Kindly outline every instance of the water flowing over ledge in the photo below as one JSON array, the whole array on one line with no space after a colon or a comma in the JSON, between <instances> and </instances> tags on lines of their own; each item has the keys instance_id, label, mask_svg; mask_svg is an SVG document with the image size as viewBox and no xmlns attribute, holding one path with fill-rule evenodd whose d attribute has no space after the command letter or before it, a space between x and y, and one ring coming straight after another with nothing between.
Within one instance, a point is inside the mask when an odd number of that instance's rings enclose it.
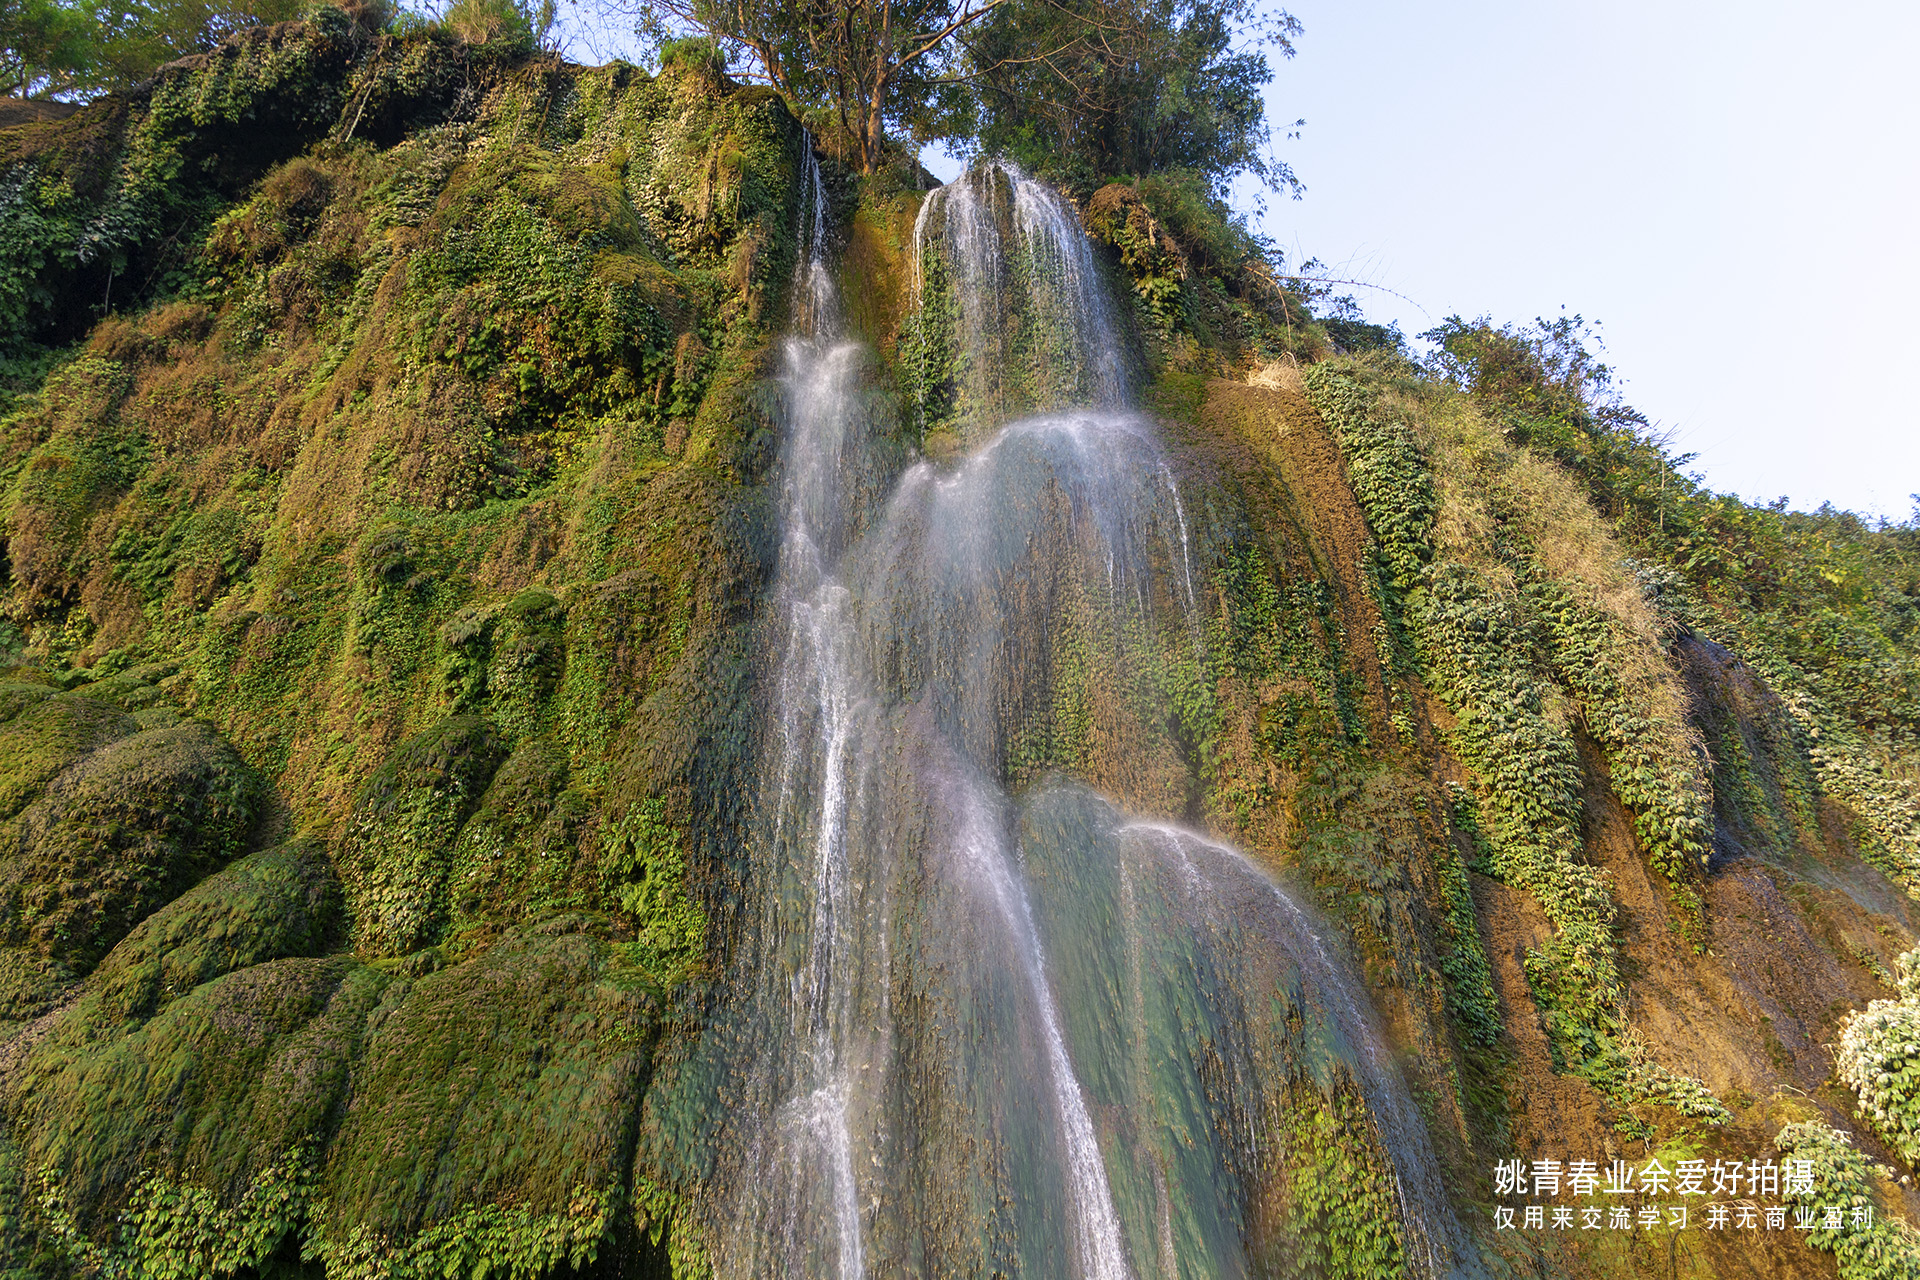
<instances>
[{"instance_id":1,"label":"water flowing over ledge","mask_svg":"<svg viewBox=\"0 0 1920 1280\"><path fill-rule=\"evenodd\" d=\"M992 1274L1099 1279L1260 1274L1263 1253L1288 1247L1269 1230L1277 1118L1302 1098L1356 1091L1394 1188L1407 1261L1422 1275L1452 1270L1452 1226L1422 1125L1369 1018L1364 994L1291 897L1240 853L1173 824L1128 818L1115 803L1064 777L1009 794L1009 759L1045 686L1046 654L1062 642L1115 649L1130 636L1163 630L1203 645L1187 508L1149 420L1127 409L1122 349L1089 245L1068 205L1008 164L988 164L926 198L914 234L921 333L952 342L953 394L968 407L978 445L953 467L914 463L881 496L869 480L875 428L859 403L865 353L843 338L829 267L825 184L809 155L794 296L801 330L785 348L780 635L752 868L759 901L695 1075L714 1083L722 1159L710 1220L718 1272L726 1277ZM1046 376L1009 377L1011 358Z\"/></svg>"}]
</instances>

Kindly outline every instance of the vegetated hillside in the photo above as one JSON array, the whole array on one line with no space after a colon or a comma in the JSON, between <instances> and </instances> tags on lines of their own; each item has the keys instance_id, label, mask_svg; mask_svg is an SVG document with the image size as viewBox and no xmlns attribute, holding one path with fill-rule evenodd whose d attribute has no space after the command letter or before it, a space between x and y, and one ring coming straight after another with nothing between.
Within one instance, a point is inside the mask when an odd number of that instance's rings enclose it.
<instances>
[{"instance_id":1,"label":"vegetated hillside","mask_svg":"<svg viewBox=\"0 0 1920 1280\"><path fill-rule=\"evenodd\" d=\"M15 1274L704 1274L702 1119L675 1102L682 1054L723 990L729 945L755 893L741 853L763 713L779 391L770 376L790 300L809 140L775 94L729 84L695 50L647 73L504 57L435 32L382 36L334 12L249 34L68 117L0 129L6 682L0 688L0 1253ZM1492 1273L1914 1275L1907 1176L1920 1152L1909 1043L1920 848L1915 746L1920 531L1741 505L1678 476L1566 333L1452 324L1437 367L1414 367L1377 330L1312 316L1181 183L1152 178L1084 192L1083 219L1133 310L1137 367L1205 536L1196 573L1209 659L1159 659L1145 713L1136 687L1062 661L1009 783L1069 772L1183 816L1308 881L1368 978L1431 1126L1457 1207ZM1882 1213L1875 1231L1493 1231L1496 1160L1816 1159L1819 1205L1862 1194ZM930 394L952 370L913 313L911 234L925 178L908 162L859 182L826 156L843 294L873 352L869 411L908 456L978 443ZM1259 1224L1279 1274L1392 1274L1404 1262L1363 1120L1300 1114L1279 1141ZM1161 719L1139 739L1104 732L1137 712Z\"/></svg>"}]
</instances>

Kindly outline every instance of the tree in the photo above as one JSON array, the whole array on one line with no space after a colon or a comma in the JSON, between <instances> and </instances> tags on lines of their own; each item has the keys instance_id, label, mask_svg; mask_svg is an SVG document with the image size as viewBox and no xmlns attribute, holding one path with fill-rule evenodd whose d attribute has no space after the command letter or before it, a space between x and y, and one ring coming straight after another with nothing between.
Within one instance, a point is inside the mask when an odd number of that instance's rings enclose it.
<instances>
[{"instance_id":1,"label":"tree","mask_svg":"<svg viewBox=\"0 0 1920 1280\"><path fill-rule=\"evenodd\" d=\"M1198 175L1209 195L1224 199L1235 176L1251 173L1272 190L1299 190L1291 169L1271 157L1262 90L1271 79L1268 49L1290 58L1301 25L1288 12L1262 9L1258 0L1011 0L966 37L966 69L946 94L943 129L949 136L974 137L983 150L1010 155L1025 166L1087 187L1113 177L1181 171Z\"/></svg>"},{"instance_id":2,"label":"tree","mask_svg":"<svg viewBox=\"0 0 1920 1280\"><path fill-rule=\"evenodd\" d=\"M90 11L77 5L63 5L51 0L0 0L0 95L22 97L50 97L81 83L99 58L98 24Z\"/></svg>"},{"instance_id":3,"label":"tree","mask_svg":"<svg viewBox=\"0 0 1920 1280\"><path fill-rule=\"evenodd\" d=\"M861 172L873 172L882 160L888 126L899 124L922 108L937 86L956 70L957 38L1008 0L639 0L640 30L658 43L694 33L713 39L728 62L747 77L772 84L797 107L826 105L851 141Z\"/></svg>"},{"instance_id":4,"label":"tree","mask_svg":"<svg viewBox=\"0 0 1920 1280\"><path fill-rule=\"evenodd\" d=\"M216 48L229 34L256 26L292 20L310 6L310 0L100 0L98 13L101 43L95 78L100 87L119 87L146 79L164 63Z\"/></svg>"},{"instance_id":5,"label":"tree","mask_svg":"<svg viewBox=\"0 0 1920 1280\"><path fill-rule=\"evenodd\" d=\"M0 93L24 97L84 98L144 81L166 62L212 49L237 30L299 18L312 0L0 0Z\"/></svg>"}]
</instances>

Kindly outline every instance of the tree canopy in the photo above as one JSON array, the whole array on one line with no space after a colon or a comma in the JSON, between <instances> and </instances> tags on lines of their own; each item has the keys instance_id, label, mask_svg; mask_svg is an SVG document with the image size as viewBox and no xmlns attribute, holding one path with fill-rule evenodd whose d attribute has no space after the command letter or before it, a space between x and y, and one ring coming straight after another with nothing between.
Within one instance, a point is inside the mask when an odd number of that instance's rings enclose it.
<instances>
[{"instance_id":1,"label":"tree canopy","mask_svg":"<svg viewBox=\"0 0 1920 1280\"><path fill-rule=\"evenodd\" d=\"M879 163L890 126L900 127L923 114L936 89L963 72L964 34L1009 0L634 0L640 31L660 46L678 38L697 34L712 39L731 71L772 84L798 108L826 108L851 143L861 170L870 173Z\"/></svg>"},{"instance_id":2,"label":"tree canopy","mask_svg":"<svg viewBox=\"0 0 1920 1280\"><path fill-rule=\"evenodd\" d=\"M1111 178L1181 171L1198 175L1209 194L1222 199L1235 176L1250 174L1272 189L1297 189L1291 169L1271 157L1262 90L1273 76L1268 50L1288 58L1301 26L1288 12L1263 10L1256 0L1008 0L967 40L966 72L946 94L945 132L1079 186Z\"/></svg>"},{"instance_id":3,"label":"tree canopy","mask_svg":"<svg viewBox=\"0 0 1920 1280\"><path fill-rule=\"evenodd\" d=\"M85 96L144 80L167 61L212 49L235 30L296 18L312 0L0 0L0 94L38 98Z\"/></svg>"},{"instance_id":4,"label":"tree canopy","mask_svg":"<svg viewBox=\"0 0 1920 1280\"><path fill-rule=\"evenodd\" d=\"M610 0L635 15L657 49L688 35L710 38L731 72L774 85L801 111L824 109L849 140L864 172L877 166L889 137L944 139L1010 156L1029 168L1084 186L1112 177L1179 171L1199 175L1209 193L1219 198L1237 175L1252 174L1274 189L1297 188L1291 170L1271 157L1261 88L1272 78L1268 51L1289 57L1300 25L1288 12L1264 9L1258 0L744 0Z\"/></svg>"}]
</instances>

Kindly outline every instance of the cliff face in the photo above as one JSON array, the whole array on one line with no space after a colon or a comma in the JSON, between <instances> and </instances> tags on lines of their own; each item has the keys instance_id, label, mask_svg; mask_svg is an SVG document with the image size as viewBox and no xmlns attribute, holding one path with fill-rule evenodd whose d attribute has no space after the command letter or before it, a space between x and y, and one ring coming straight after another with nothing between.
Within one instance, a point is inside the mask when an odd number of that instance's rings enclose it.
<instances>
[{"instance_id":1,"label":"cliff face","mask_svg":"<svg viewBox=\"0 0 1920 1280\"><path fill-rule=\"evenodd\" d=\"M716 1119L696 1109L699 1037L729 1007L768 886L747 857L770 724L783 387L773 376L814 207L810 142L779 100L688 61L660 72L499 61L438 35L374 36L333 11L168 68L148 91L0 133L0 310L19 339L4 368L5 660L0 712L0 1247L17 1274L705 1274L715 1250ZM1920 1208L1806 1121L1827 1123L1900 1170L1903 1093L1863 1125L1828 1053L1850 1011L1892 996L1920 878L1910 759L1910 584L1860 532L1803 626L1791 601L1722 591L1710 574L1632 554L1573 469L1482 401L1387 357L1329 359L1323 329L1201 278L1135 191L1111 187L1086 205L1105 287L1133 300L1117 365L1142 384L1177 492L1193 634L1130 636L1124 656L1076 644L1093 607L1064 580L995 713L1000 783L1024 796L1066 778L1233 843L1310 896L1365 981L1423 1118L1470 1270L1733 1275L1878 1274L1848 1240L1748 1231L1496 1232L1493 1163L1513 1156L1610 1161L1818 1157L1823 1194L1871 1195L1883 1216ZM867 470L839 480L878 497L913 456L964 454L1058 370L1026 318L992 319L1014 377L986 391L958 349L967 280L914 251L923 191L904 171L857 183L827 160L821 187L847 317L870 353L853 403L874 445ZM1390 1274L1413 1264L1379 1117L1301 1068L1301 1091L1255 1143L1244 1228L1255 1267L1273 1274ZM1889 1226L1871 1247L1897 1259L1908 1238Z\"/></svg>"},{"instance_id":2,"label":"cliff face","mask_svg":"<svg viewBox=\"0 0 1920 1280\"><path fill-rule=\"evenodd\" d=\"M41 1170L94 1234L134 1196L184 1232L200 1205L137 1189L143 1169L211 1195L228 1217L201 1223L230 1267L300 1218L336 1269L369 1239L409 1241L420 1256L582 1260L628 1211L639 1111L655 1049L725 907L753 724L748 629L767 570L764 474L773 454L759 377L792 271L798 129L778 102L703 73L503 66L436 39L367 44L326 26L272 30L165 73L149 96L10 131L11 234L42 218L34 286L16 292L16 315L50 333L89 335L7 419L7 613L30 662L7 685L8 943L10 1248L23 1257ZM94 285L186 270L170 301L93 320ZM184 255L167 241L182 226L202 243ZM713 917L687 894L696 867Z\"/></svg>"}]
</instances>

